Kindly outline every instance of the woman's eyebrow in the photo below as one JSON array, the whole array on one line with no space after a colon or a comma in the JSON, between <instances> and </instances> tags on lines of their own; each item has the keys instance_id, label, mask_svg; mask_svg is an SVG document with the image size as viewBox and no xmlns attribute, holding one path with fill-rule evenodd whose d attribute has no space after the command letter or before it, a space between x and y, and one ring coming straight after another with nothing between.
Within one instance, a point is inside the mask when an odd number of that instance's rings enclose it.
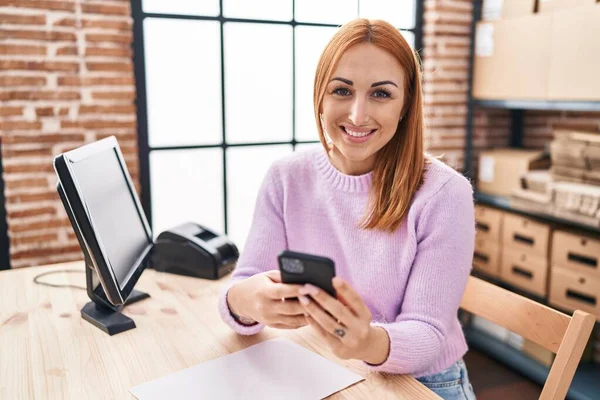
<instances>
[{"instance_id":1,"label":"woman's eyebrow","mask_svg":"<svg viewBox=\"0 0 600 400\"><path fill-rule=\"evenodd\" d=\"M384 80L386 81L379 81L372 84L371 87L382 86L380 85L390 84L396 87L398 87L395 83L389 80ZM340 81L347 84L348 85L353 86L353 81L343 78L339 77L335 77L330 80L332 81L336 81L334 80Z\"/></svg>"}]
</instances>

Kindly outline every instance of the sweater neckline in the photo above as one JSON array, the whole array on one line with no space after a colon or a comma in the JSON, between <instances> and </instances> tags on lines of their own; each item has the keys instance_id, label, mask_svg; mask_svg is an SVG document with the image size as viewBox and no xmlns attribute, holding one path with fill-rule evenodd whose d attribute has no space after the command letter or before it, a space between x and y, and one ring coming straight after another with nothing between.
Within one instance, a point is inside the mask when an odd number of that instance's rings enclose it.
<instances>
[{"instance_id":1,"label":"sweater neckline","mask_svg":"<svg viewBox=\"0 0 600 400\"><path fill-rule=\"evenodd\" d=\"M334 188L348 192L368 192L371 186L373 173L372 171L362 175L348 175L341 172L332 164L327 152L323 149L320 149L315 155L315 164L317 169L322 175Z\"/></svg>"}]
</instances>

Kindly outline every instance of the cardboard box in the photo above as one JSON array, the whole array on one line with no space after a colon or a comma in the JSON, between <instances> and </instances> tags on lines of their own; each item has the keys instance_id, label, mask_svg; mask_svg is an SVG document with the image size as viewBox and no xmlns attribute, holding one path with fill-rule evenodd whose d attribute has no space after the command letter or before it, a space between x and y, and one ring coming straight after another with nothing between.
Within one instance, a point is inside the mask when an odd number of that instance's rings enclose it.
<instances>
[{"instance_id":1,"label":"cardboard box","mask_svg":"<svg viewBox=\"0 0 600 400\"><path fill-rule=\"evenodd\" d=\"M497 239L489 239L478 237L475 241L475 249L473 259L473 267L477 270L482 272L492 277L498 277L499 275L501 250Z\"/></svg>"},{"instance_id":2,"label":"cardboard box","mask_svg":"<svg viewBox=\"0 0 600 400\"><path fill-rule=\"evenodd\" d=\"M484 0L483 2L481 19L488 21L493 21L503 19L507 19L530 15L534 14L536 2L535 0Z\"/></svg>"},{"instance_id":3,"label":"cardboard box","mask_svg":"<svg viewBox=\"0 0 600 400\"><path fill-rule=\"evenodd\" d=\"M526 252L510 248L505 246L502 253L502 259L500 271L500 276L502 280L515 286L523 290L537 295L544 298L547 294L548 270L548 259L543 256L538 256L532 255Z\"/></svg>"},{"instance_id":4,"label":"cardboard box","mask_svg":"<svg viewBox=\"0 0 600 400\"><path fill-rule=\"evenodd\" d=\"M532 256L537 256L547 258L550 245L550 235L551 229L549 225L537 222L527 218L519 216L515 214L505 213L503 225L503 247L512 249L516 251L521 251Z\"/></svg>"},{"instance_id":5,"label":"cardboard box","mask_svg":"<svg viewBox=\"0 0 600 400\"><path fill-rule=\"evenodd\" d=\"M501 234L503 211L492 208L479 205L475 205L475 218L477 229L477 237L489 240L495 240L498 244L501 238Z\"/></svg>"},{"instance_id":6,"label":"cardboard box","mask_svg":"<svg viewBox=\"0 0 600 400\"><path fill-rule=\"evenodd\" d=\"M552 15L534 15L512 19L490 22L481 21L477 23L476 30L473 85L473 96L478 99L504 99L545 100L548 96L548 87L549 67L551 51L551 29ZM562 70L557 68L556 73L561 74Z\"/></svg>"},{"instance_id":7,"label":"cardboard box","mask_svg":"<svg viewBox=\"0 0 600 400\"><path fill-rule=\"evenodd\" d=\"M538 12L541 13L562 12L576 7L587 6L595 4L597 0L539 0Z\"/></svg>"},{"instance_id":8,"label":"cardboard box","mask_svg":"<svg viewBox=\"0 0 600 400\"><path fill-rule=\"evenodd\" d=\"M574 271L581 274L600 280L600 239L558 230L553 232L553 242L554 244L551 257L553 265Z\"/></svg>"},{"instance_id":9,"label":"cardboard box","mask_svg":"<svg viewBox=\"0 0 600 400\"><path fill-rule=\"evenodd\" d=\"M494 195L507 196L511 195L512 191L521 187L521 176L528 171L533 170L547 169L550 165L550 161L549 157L544 156L542 151L507 149L496 149L481 152L479 159L478 190L482 192Z\"/></svg>"},{"instance_id":10,"label":"cardboard box","mask_svg":"<svg viewBox=\"0 0 600 400\"><path fill-rule=\"evenodd\" d=\"M583 101L587 100L594 101L600 100L600 80L598 76L600 68L600 20L600 4L569 9L550 14L552 18L550 40L552 44L549 58L548 85L547 95L549 100L578 100Z\"/></svg>"},{"instance_id":11,"label":"cardboard box","mask_svg":"<svg viewBox=\"0 0 600 400\"><path fill-rule=\"evenodd\" d=\"M588 277L577 272L552 265L551 270L549 301L552 305L566 310L573 311L577 309L585 311L594 315L600 320L600 280Z\"/></svg>"}]
</instances>

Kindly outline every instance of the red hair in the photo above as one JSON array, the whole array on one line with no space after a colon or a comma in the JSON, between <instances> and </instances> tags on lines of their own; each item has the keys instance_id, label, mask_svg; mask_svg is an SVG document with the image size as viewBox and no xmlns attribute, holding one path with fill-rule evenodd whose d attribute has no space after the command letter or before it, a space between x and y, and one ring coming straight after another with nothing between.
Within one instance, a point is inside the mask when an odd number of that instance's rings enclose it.
<instances>
[{"instance_id":1,"label":"red hair","mask_svg":"<svg viewBox=\"0 0 600 400\"><path fill-rule=\"evenodd\" d=\"M403 109L398 117L403 116L392 139L376 154L369 205L361 226L365 229L376 229L392 232L398 228L407 212L414 194L422 183L426 160L424 153L423 135L424 121L420 63L418 57L397 29L387 22L380 20L356 19L341 27L326 46L318 62L314 85L314 111L320 140L324 147L328 147L320 121L320 117L325 90L340 59L346 50L359 43L370 43L393 55L398 61L404 71L405 79L404 85L405 91Z\"/></svg>"}]
</instances>

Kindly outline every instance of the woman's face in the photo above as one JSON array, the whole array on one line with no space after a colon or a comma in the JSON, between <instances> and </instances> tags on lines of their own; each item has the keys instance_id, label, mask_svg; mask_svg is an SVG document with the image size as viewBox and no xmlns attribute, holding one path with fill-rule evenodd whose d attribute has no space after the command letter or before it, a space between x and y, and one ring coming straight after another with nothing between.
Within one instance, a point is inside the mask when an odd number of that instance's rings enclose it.
<instances>
[{"instance_id":1,"label":"woman's face","mask_svg":"<svg viewBox=\"0 0 600 400\"><path fill-rule=\"evenodd\" d=\"M377 152L389 142L395 133L399 122L404 101L404 73L399 63L392 55L370 43L361 43L350 48L343 54L327 85L322 105L322 122L325 133L330 139L333 145L330 155L336 168L345 174L354 175L364 174L372 170Z\"/></svg>"}]
</instances>

